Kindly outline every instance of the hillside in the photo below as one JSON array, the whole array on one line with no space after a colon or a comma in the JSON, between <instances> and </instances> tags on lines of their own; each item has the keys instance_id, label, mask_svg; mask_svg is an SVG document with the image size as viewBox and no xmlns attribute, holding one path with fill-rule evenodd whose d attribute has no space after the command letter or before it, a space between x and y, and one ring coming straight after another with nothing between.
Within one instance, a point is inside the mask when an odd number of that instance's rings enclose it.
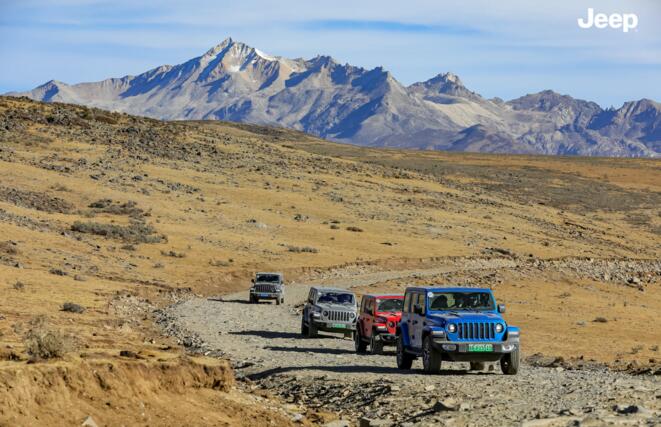
<instances>
[{"instance_id":1,"label":"hillside","mask_svg":"<svg viewBox=\"0 0 661 427\"><path fill-rule=\"evenodd\" d=\"M193 418L203 425L287 425L293 421L292 408L259 392L258 387L234 382L230 361L214 359L216 349L202 348L207 357L189 358L183 347L197 347L174 332L167 338L154 322L161 308L199 296L204 299L246 290L254 270L282 270L291 283L331 282L356 275L407 270L408 274L384 274L374 281L356 281L357 290L402 289L406 284L426 281L490 285L509 307L508 316L526 332L526 353L592 360L619 369L651 369L658 363L661 334L652 327L660 308L661 163L652 159L564 158L408 151L359 147L334 143L291 130L215 121L162 121L73 105L37 102L24 98L0 97L0 284L5 296L0 303L0 390L22 390L0 404L0 424L79 423L89 414L110 425L139 420L149 423L179 425ZM48 332L68 342L59 357L46 361L32 355L34 338ZM314 424L328 415L310 406L304 422ZM431 269L453 265L446 273Z\"/></svg>"},{"instance_id":2,"label":"hillside","mask_svg":"<svg viewBox=\"0 0 661 427\"><path fill-rule=\"evenodd\" d=\"M43 101L73 103L161 119L214 119L277 126L300 130L331 140L366 146L477 152L630 157L659 157L661 106L656 102L646 99L625 103L621 108L604 110L595 103L576 99L549 90L505 102L486 99L465 87L460 78L452 73L442 73L426 81L404 86L391 73L381 67L370 69L340 63L328 56L319 56L306 60L267 55L259 50L228 38L202 55L177 65L163 65L138 75L72 85L53 80L27 92L8 94Z\"/></svg>"}]
</instances>

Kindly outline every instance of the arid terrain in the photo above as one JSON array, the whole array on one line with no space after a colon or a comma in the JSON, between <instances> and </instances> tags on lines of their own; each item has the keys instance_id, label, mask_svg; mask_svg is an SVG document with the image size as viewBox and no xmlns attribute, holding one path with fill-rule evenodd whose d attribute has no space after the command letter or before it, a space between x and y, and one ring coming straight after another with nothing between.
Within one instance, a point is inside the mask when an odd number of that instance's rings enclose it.
<instances>
[{"instance_id":1,"label":"arid terrain","mask_svg":"<svg viewBox=\"0 0 661 427\"><path fill-rule=\"evenodd\" d=\"M486 424L486 417L503 416L490 425L532 422L549 425L623 423L650 425L661 422L661 328L656 327L661 309L661 164L660 160L513 156L369 149L332 143L289 130L216 122L165 122L64 104L45 104L21 98L0 97L0 376L0 425L80 425L90 416L97 425L275 425L359 422L361 417L389 419L398 423ZM409 284L447 283L490 287L507 307L506 321L521 327L524 362L521 375L510 379L494 373L429 377L393 373L394 355L354 357L351 341L340 339L299 340L296 327L302 294L314 282L349 287L358 292L401 291ZM285 306L243 304L251 275L256 271L284 271L292 297ZM391 409L374 407L370 395L399 401ZM407 383L422 387L414 400ZM348 388L364 393L346 400ZM516 401L516 411L505 411L510 401Z\"/></svg>"}]
</instances>

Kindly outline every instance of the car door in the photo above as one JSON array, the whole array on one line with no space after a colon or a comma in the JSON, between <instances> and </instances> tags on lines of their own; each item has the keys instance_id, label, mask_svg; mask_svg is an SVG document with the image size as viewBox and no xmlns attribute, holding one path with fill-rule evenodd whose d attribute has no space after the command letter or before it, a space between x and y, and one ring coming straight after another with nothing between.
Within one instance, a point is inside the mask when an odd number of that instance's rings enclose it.
<instances>
[{"instance_id":1,"label":"car door","mask_svg":"<svg viewBox=\"0 0 661 427\"><path fill-rule=\"evenodd\" d=\"M363 336L367 337L371 337L373 322L374 302L374 298L369 298L366 304L365 310L364 321L364 327Z\"/></svg>"},{"instance_id":2,"label":"car door","mask_svg":"<svg viewBox=\"0 0 661 427\"><path fill-rule=\"evenodd\" d=\"M419 349L422 348L422 337L424 317L425 301L425 295L417 291L412 298L411 309L411 343L412 347ZM422 308L424 310L422 315L415 312L414 307L419 304Z\"/></svg>"},{"instance_id":3,"label":"car door","mask_svg":"<svg viewBox=\"0 0 661 427\"><path fill-rule=\"evenodd\" d=\"M309 293L308 298L304 307L303 316L305 323L310 324L310 310L314 300L315 289L311 288Z\"/></svg>"},{"instance_id":4,"label":"car door","mask_svg":"<svg viewBox=\"0 0 661 427\"><path fill-rule=\"evenodd\" d=\"M410 295L410 301L407 307L407 323L408 341L410 347L417 347L416 340L416 333L415 328L417 320L417 316L414 312L414 308L417 303L418 293L413 291Z\"/></svg>"},{"instance_id":5,"label":"car door","mask_svg":"<svg viewBox=\"0 0 661 427\"><path fill-rule=\"evenodd\" d=\"M368 301L369 298L365 296L362 297L359 313L358 323L357 328L359 328L360 333L363 337L365 334L366 308Z\"/></svg>"}]
</instances>

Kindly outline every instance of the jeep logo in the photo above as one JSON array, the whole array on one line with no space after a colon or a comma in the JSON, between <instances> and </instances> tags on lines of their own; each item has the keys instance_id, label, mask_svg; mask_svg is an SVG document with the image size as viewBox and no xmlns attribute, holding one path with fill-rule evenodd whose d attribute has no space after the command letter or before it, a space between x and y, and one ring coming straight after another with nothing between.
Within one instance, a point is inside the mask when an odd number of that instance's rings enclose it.
<instances>
[{"instance_id":1,"label":"jeep logo","mask_svg":"<svg viewBox=\"0 0 661 427\"><path fill-rule=\"evenodd\" d=\"M603 13L595 13L593 8L588 8L586 18L578 18L577 22L580 28L586 29L594 27L601 29L608 27L615 29L621 28L624 33L626 33L630 30L636 28L638 24L638 15L631 13L626 13L622 14L614 13L610 15Z\"/></svg>"}]
</instances>

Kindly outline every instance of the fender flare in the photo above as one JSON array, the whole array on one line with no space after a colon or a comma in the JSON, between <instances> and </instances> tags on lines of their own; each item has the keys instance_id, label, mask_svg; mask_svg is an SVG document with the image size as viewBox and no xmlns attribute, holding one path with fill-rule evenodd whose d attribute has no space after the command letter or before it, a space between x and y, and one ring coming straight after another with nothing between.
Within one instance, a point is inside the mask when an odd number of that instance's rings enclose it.
<instances>
[{"instance_id":1,"label":"fender flare","mask_svg":"<svg viewBox=\"0 0 661 427\"><path fill-rule=\"evenodd\" d=\"M505 336L505 340L519 341L520 337L520 328L515 326L509 326L508 324L507 329ZM510 337L511 332L514 336Z\"/></svg>"},{"instance_id":2,"label":"fender flare","mask_svg":"<svg viewBox=\"0 0 661 427\"><path fill-rule=\"evenodd\" d=\"M400 336L403 341L404 346L406 347L410 346L409 338L407 333L406 332L406 325L400 322L396 329L396 333L399 338Z\"/></svg>"}]
</instances>

